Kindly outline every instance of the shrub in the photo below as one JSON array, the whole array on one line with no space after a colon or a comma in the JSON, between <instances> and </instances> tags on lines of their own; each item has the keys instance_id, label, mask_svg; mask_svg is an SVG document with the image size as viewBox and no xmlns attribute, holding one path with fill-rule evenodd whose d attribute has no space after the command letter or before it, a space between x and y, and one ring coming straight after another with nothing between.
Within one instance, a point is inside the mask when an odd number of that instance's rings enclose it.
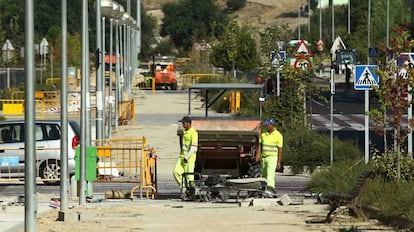
<instances>
[{"instance_id":1,"label":"shrub","mask_svg":"<svg viewBox=\"0 0 414 232\"><path fill-rule=\"evenodd\" d=\"M385 182L397 182L398 180L397 172L398 164L398 157L397 153L393 152L392 153L379 155L374 155L372 160L374 169L376 173L380 175ZM399 164L401 169L400 175L400 182L410 182L414 181L414 160L406 154L400 154Z\"/></svg>"},{"instance_id":2,"label":"shrub","mask_svg":"<svg viewBox=\"0 0 414 232\"><path fill-rule=\"evenodd\" d=\"M370 168L364 162L364 158L359 158L357 159L346 159L336 162L335 161L331 167L325 167L319 172L313 174L311 180L305 184L305 191L318 193L321 192L332 192L345 193L351 190L354 185L356 180L363 170Z\"/></svg>"},{"instance_id":3,"label":"shrub","mask_svg":"<svg viewBox=\"0 0 414 232\"><path fill-rule=\"evenodd\" d=\"M301 173L308 170L311 174L317 167L330 165L330 137L312 130L306 127L293 127L282 130L284 137L283 160L284 165L290 166L294 174ZM363 157L360 150L349 141L342 141L334 137L334 152L333 150L334 158L334 162L338 162L351 159Z\"/></svg>"},{"instance_id":4,"label":"shrub","mask_svg":"<svg viewBox=\"0 0 414 232\"><path fill-rule=\"evenodd\" d=\"M377 176L366 185L361 196L361 201L362 205L367 205L379 209L380 213L376 215L381 222L387 225L399 227L414 227L414 185L410 183L384 182L381 176ZM373 161L367 164L364 163L364 158L360 159L350 159L334 163L331 167L326 167L319 172L313 174L311 180L305 184L305 191L316 193L327 192L346 193L350 191L353 187L357 178L363 170L369 169L373 168Z\"/></svg>"},{"instance_id":5,"label":"shrub","mask_svg":"<svg viewBox=\"0 0 414 232\"><path fill-rule=\"evenodd\" d=\"M383 182L380 176L373 181L370 182L361 198L363 204L369 205L377 208L381 210L380 220L385 224L400 227L407 227L414 228L414 185L411 183Z\"/></svg>"}]
</instances>

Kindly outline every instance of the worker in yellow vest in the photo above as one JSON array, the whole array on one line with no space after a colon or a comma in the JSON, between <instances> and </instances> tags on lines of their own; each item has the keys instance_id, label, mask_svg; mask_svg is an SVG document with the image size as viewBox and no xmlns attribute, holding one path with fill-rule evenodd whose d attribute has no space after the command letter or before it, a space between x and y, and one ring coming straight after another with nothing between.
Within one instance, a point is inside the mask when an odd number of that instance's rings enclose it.
<instances>
[{"instance_id":1,"label":"worker in yellow vest","mask_svg":"<svg viewBox=\"0 0 414 232\"><path fill-rule=\"evenodd\" d=\"M176 163L175 168L173 172L174 177L177 182L181 187L186 186L182 184L189 184L187 183L182 183L183 173L194 173L195 164L198 145L198 134L196 130L191 125L192 121L189 116L185 116L178 122L181 122L184 130L181 140L181 150L179 158ZM188 182L194 181L194 174L186 176Z\"/></svg>"},{"instance_id":2,"label":"worker in yellow vest","mask_svg":"<svg viewBox=\"0 0 414 232\"><path fill-rule=\"evenodd\" d=\"M256 160L259 161L261 160L261 164L262 176L267 179L267 186L266 193L271 196L276 196L275 185L275 171L281 169L282 165L283 137L283 135L275 128L276 122L274 118L269 118L263 122L263 125L266 129L266 131L262 132L259 138L259 146L257 150L256 156Z\"/></svg>"}]
</instances>

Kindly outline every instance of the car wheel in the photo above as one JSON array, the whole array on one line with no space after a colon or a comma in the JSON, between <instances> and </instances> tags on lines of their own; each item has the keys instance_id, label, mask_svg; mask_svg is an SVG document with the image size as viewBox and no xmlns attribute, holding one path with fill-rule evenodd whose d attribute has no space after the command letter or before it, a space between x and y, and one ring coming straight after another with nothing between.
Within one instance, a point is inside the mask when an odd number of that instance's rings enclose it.
<instances>
[{"instance_id":1,"label":"car wheel","mask_svg":"<svg viewBox=\"0 0 414 232\"><path fill-rule=\"evenodd\" d=\"M48 161L44 161L40 167L40 171L39 176L43 179L47 179L43 181L43 182L48 185L57 185L60 183L58 179L60 179L61 170L60 166L60 162L56 160L46 160ZM53 179L56 179L56 181L53 181Z\"/></svg>"}]
</instances>

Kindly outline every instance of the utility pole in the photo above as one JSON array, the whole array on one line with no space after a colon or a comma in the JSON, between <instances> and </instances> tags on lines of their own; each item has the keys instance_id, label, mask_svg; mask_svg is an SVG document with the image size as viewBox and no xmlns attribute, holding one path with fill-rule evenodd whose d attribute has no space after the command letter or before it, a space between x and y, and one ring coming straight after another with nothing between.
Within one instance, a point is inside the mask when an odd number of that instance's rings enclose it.
<instances>
[{"instance_id":1,"label":"utility pole","mask_svg":"<svg viewBox=\"0 0 414 232\"><path fill-rule=\"evenodd\" d=\"M334 14L334 2L335 1L331 0L331 9L332 13L331 11L332 17L331 15L332 21L332 42L334 42L335 38L335 27L334 23L335 25Z\"/></svg>"},{"instance_id":2,"label":"utility pole","mask_svg":"<svg viewBox=\"0 0 414 232\"><path fill-rule=\"evenodd\" d=\"M298 40L302 39L301 38L301 13L300 15L301 11L300 13L301 9L301 4L300 0L298 0Z\"/></svg>"}]
</instances>

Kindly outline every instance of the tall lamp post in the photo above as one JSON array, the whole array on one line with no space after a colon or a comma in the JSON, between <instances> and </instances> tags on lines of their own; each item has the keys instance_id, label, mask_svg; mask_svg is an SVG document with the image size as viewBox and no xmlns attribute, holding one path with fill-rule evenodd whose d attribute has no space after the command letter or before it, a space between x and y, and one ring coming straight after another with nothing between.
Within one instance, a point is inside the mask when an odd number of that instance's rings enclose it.
<instances>
[{"instance_id":1,"label":"tall lamp post","mask_svg":"<svg viewBox=\"0 0 414 232\"><path fill-rule=\"evenodd\" d=\"M115 45L116 55L116 65L115 69L116 73L115 94L115 129L117 129L118 125L119 109L118 111L119 105L120 95L120 91L119 87L120 87L121 72L120 45L120 28L122 17L125 12L123 5L119 5L119 12L117 13L116 22L115 29L116 27L116 41ZM123 58L122 61L123 63Z\"/></svg>"},{"instance_id":2,"label":"tall lamp post","mask_svg":"<svg viewBox=\"0 0 414 232\"><path fill-rule=\"evenodd\" d=\"M102 57L103 52L102 43L102 36L101 11L102 3L105 1L97 0L96 1L96 49L95 58L96 64L95 62L96 72L96 136L98 146L102 143L103 133L103 90L102 86L103 80L103 76L102 69L104 65L104 61Z\"/></svg>"},{"instance_id":3,"label":"tall lamp post","mask_svg":"<svg viewBox=\"0 0 414 232\"><path fill-rule=\"evenodd\" d=\"M121 39L120 46L121 56L123 59L121 71L122 69L122 73L120 77L121 77L119 85L121 87L120 90L120 95L121 103L123 100L123 93L126 89L125 83L127 78L128 78L127 65L129 61L128 59L127 48L127 29L130 18L130 16L128 13L124 13L121 19L121 26L120 26L122 38Z\"/></svg>"},{"instance_id":4,"label":"tall lamp post","mask_svg":"<svg viewBox=\"0 0 414 232\"><path fill-rule=\"evenodd\" d=\"M302 39L301 38L301 2L302 1L298 0L298 40Z\"/></svg>"},{"instance_id":5,"label":"tall lamp post","mask_svg":"<svg viewBox=\"0 0 414 232\"><path fill-rule=\"evenodd\" d=\"M112 123L113 99L112 90L113 82L112 84L113 68L113 41L112 43L113 35L113 19L117 20L122 16L123 12L121 12L121 7L117 2L110 0L102 0L101 5L102 14L104 17L108 17L110 20L109 53L109 78L108 82L109 86L108 95L108 103L109 107L108 112L109 112L108 117L108 128L107 132L108 134L108 138L111 138L113 121ZM115 61L118 62L118 60Z\"/></svg>"},{"instance_id":6,"label":"tall lamp post","mask_svg":"<svg viewBox=\"0 0 414 232\"><path fill-rule=\"evenodd\" d=\"M105 57L106 53L105 49L106 45L105 38L105 19L106 17L110 19L110 23L112 19L113 4L112 0L101 0L101 5L102 25L102 47L103 47L101 56L102 58L102 75L104 80L105 78L105 73L106 69L105 64L106 66ZM105 86L105 81L102 81L101 85L103 98L104 100L106 95ZM105 110L103 110L103 116L102 120L103 127L104 129L105 121ZM110 60L109 64L109 70L113 69L112 68L111 66L112 60ZM112 48L112 47L108 48L111 52ZM102 137L106 137L104 135L104 130L102 136ZM109 79L111 79L111 76L109 76ZM109 114L111 113L109 110Z\"/></svg>"}]
</instances>

